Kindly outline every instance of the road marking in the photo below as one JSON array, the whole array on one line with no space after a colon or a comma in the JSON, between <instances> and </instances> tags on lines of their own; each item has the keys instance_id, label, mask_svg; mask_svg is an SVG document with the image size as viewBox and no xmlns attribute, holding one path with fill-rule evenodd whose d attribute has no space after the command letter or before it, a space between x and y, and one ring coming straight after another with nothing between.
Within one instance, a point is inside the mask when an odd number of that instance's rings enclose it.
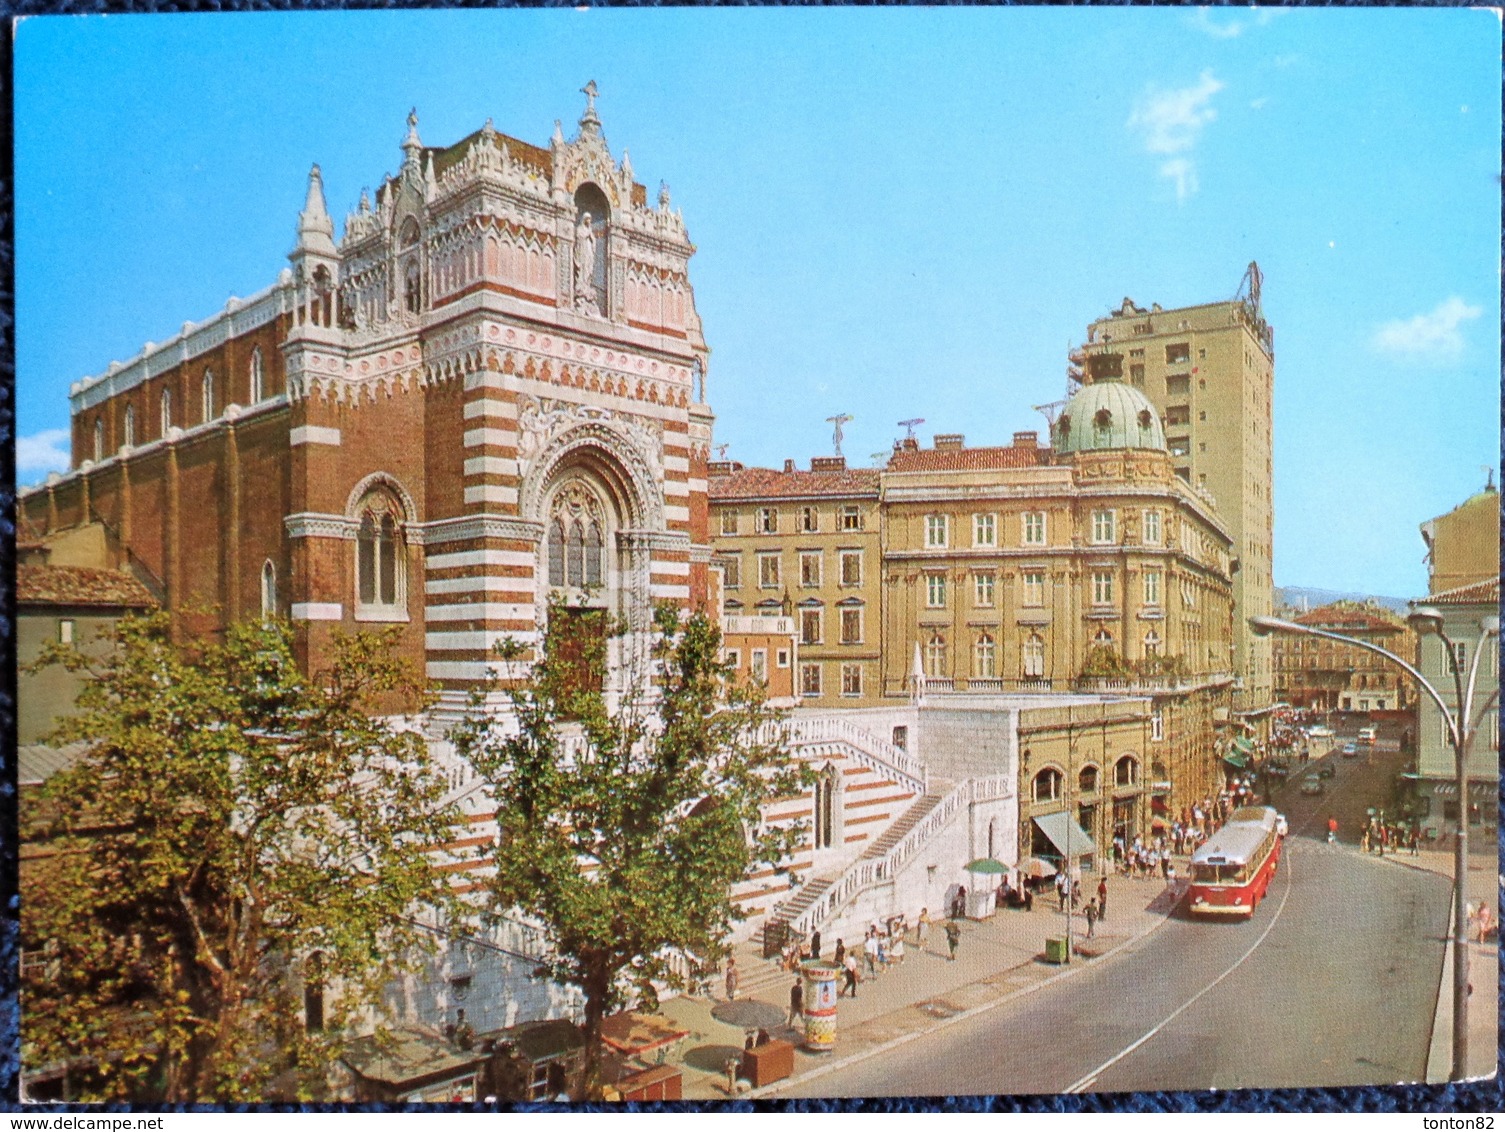
<instances>
[{"instance_id":1,"label":"road marking","mask_svg":"<svg viewBox=\"0 0 1505 1132\"><path fill-rule=\"evenodd\" d=\"M1170 1015L1137 1040L1110 1059L1062 1091L1066 1093L1082 1092L1094 1084L1099 1076L1153 1038L1167 1026L1236 970L1259 948L1278 922L1292 890L1290 869L1287 869L1285 890L1271 922L1245 953L1231 966Z\"/></svg>"}]
</instances>

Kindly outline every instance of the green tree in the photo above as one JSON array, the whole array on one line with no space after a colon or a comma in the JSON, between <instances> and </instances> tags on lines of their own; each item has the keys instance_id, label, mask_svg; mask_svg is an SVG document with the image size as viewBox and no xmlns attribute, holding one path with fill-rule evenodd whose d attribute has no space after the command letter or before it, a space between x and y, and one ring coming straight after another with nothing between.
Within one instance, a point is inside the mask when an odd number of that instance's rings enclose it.
<instances>
[{"instance_id":1,"label":"green tree","mask_svg":"<svg viewBox=\"0 0 1505 1132\"><path fill-rule=\"evenodd\" d=\"M681 990L707 977L741 913L729 891L757 862L775 866L796 846L799 829L764 825L763 805L799 790L807 775L789 756L778 716L767 708L761 687L735 684L722 660L719 630L703 613L683 618L675 608L661 605L653 619L653 680L628 682L645 691L625 693L612 711L602 690L608 636L557 607L551 610L543 654L522 686L509 689L511 720L476 709L452 737L492 789L500 833L488 896L494 915L518 910L545 925L552 952L541 973L584 993L586 1050L575 1097L592 1095L600 1059L602 1019L629 1002L656 1007L655 981Z\"/></svg>"},{"instance_id":2,"label":"green tree","mask_svg":"<svg viewBox=\"0 0 1505 1132\"><path fill-rule=\"evenodd\" d=\"M45 659L92 675L53 741L85 744L79 763L48 781L33 831L48 849L25 880L23 935L48 956L46 976L23 983L23 1058L28 1067L92 1060L85 1091L90 1099L221 1102L315 1095L351 1013L378 1002L382 985L419 956L429 936L412 918L419 906L448 903L446 884L429 859L432 847L452 838L453 815L440 805L445 789L422 735L390 720L425 706L425 693L394 654L392 634L336 636L331 669L309 678L296 663L287 626L254 624L231 627L222 643L177 646L161 616L121 623L112 652L101 661L61 648ZM322 1033L304 1028L304 992L330 991Z\"/></svg>"}]
</instances>

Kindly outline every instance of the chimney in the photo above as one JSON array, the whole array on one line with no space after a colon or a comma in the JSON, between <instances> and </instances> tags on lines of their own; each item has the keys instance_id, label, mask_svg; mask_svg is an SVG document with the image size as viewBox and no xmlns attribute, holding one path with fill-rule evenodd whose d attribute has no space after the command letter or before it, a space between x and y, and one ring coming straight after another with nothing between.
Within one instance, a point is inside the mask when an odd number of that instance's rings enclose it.
<instances>
[{"instance_id":1,"label":"chimney","mask_svg":"<svg viewBox=\"0 0 1505 1132\"><path fill-rule=\"evenodd\" d=\"M786 473L792 473L796 471L796 462L792 459L785 459L783 470Z\"/></svg>"},{"instance_id":2,"label":"chimney","mask_svg":"<svg viewBox=\"0 0 1505 1132\"><path fill-rule=\"evenodd\" d=\"M1038 433L1034 431L1018 431L1013 434L1012 446L1016 448L1034 449L1038 448Z\"/></svg>"},{"instance_id":3,"label":"chimney","mask_svg":"<svg viewBox=\"0 0 1505 1132\"><path fill-rule=\"evenodd\" d=\"M813 457L811 461L811 472L840 472L846 470L846 462L843 456L833 457Z\"/></svg>"},{"instance_id":4,"label":"chimney","mask_svg":"<svg viewBox=\"0 0 1505 1132\"><path fill-rule=\"evenodd\" d=\"M917 439L912 436L906 436L900 443L899 447L906 451L917 451L919 447Z\"/></svg>"},{"instance_id":5,"label":"chimney","mask_svg":"<svg viewBox=\"0 0 1505 1132\"><path fill-rule=\"evenodd\" d=\"M964 434L936 434L933 439L935 450L960 450L964 448Z\"/></svg>"}]
</instances>

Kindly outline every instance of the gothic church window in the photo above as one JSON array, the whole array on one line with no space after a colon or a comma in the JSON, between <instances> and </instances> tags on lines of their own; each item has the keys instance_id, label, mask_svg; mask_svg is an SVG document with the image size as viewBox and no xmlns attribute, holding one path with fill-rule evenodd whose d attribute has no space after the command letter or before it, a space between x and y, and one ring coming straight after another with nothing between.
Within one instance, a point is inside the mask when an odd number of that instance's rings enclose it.
<instances>
[{"instance_id":1,"label":"gothic church window","mask_svg":"<svg viewBox=\"0 0 1505 1132\"><path fill-rule=\"evenodd\" d=\"M206 370L203 376L201 388L201 422L206 423L214 419L215 411L214 375L211 370Z\"/></svg>"},{"instance_id":2,"label":"gothic church window","mask_svg":"<svg viewBox=\"0 0 1505 1132\"><path fill-rule=\"evenodd\" d=\"M135 409L133 405L127 405L124 411L123 422L123 445L128 448L135 446Z\"/></svg>"},{"instance_id":3,"label":"gothic church window","mask_svg":"<svg viewBox=\"0 0 1505 1132\"><path fill-rule=\"evenodd\" d=\"M104 425L102 417L97 417L94 424L93 437L93 458L96 462L103 459L104 451Z\"/></svg>"},{"instance_id":4,"label":"gothic church window","mask_svg":"<svg viewBox=\"0 0 1505 1132\"><path fill-rule=\"evenodd\" d=\"M406 600L405 560L397 504L386 492L376 491L367 496L358 509L356 548L357 566L357 614L375 618L400 618L405 614Z\"/></svg>"},{"instance_id":5,"label":"gothic church window","mask_svg":"<svg viewBox=\"0 0 1505 1132\"><path fill-rule=\"evenodd\" d=\"M276 574L274 564L268 559L262 567L261 576L261 613L263 618L275 617L277 609Z\"/></svg>"},{"instance_id":6,"label":"gothic church window","mask_svg":"<svg viewBox=\"0 0 1505 1132\"><path fill-rule=\"evenodd\" d=\"M598 504L589 490L579 483L572 483L559 493L554 504L554 512L548 527L547 544L548 584L554 588L599 589L604 583L606 574L604 533Z\"/></svg>"},{"instance_id":7,"label":"gothic church window","mask_svg":"<svg viewBox=\"0 0 1505 1132\"><path fill-rule=\"evenodd\" d=\"M160 400L160 435L165 437L169 429L173 427L172 416L172 394L170 389L163 389Z\"/></svg>"},{"instance_id":8,"label":"gothic church window","mask_svg":"<svg viewBox=\"0 0 1505 1132\"><path fill-rule=\"evenodd\" d=\"M820 773L814 789L814 828L813 832L814 848L819 849L830 848L836 841L836 834L840 819L840 775L835 766L828 764Z\"/></svg>"},{"instance_id":9,"label":"gothic church window","mask_svg":"<svg viewBox=\"0 0 1505 1132\"><path fill-rule=\"evenodd\" d=\"M249 399L251 404L258 404L265 397L262 356L260 350L256 348L252 355L249 370Z\"/></svg>"}]
</instances>

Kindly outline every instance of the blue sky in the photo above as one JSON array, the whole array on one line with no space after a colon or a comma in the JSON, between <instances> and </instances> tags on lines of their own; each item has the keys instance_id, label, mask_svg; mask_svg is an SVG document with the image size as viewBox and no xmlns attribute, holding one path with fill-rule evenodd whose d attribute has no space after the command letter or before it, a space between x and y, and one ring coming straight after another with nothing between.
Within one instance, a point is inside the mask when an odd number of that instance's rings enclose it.
<instances>
[{"instance_id":1,"label":"blue sky","mask_svg":"<svg viewBox=\"0 0 1505 1132\"><path fill-rule=\"evenodd\" d=\"M572 131L593 77L607 139L652 190L665 179L699 249L690 271L712 355L709 390L729 457L753 465L830 453L832 414L850 413L844 452L857 464L890 447L902 418L925 417L920 433L965 432L969 444L999 443L1044 421L1030 406L1062 396L1066 349L1125 296L1170 307L1231 298L1250 259L1262 265L1265 313L1276 328L1276 583L1411 596L1426 589L1418 523L1466 499L1498 462L1500 31L1494 12L1457 10L946 9L407 12L33 18L16 31L18 467L23 484L55 467L70 384L271 283L286 261L311 162L320 162L335 222L399 163L406 111L416 104L426 144L450 144L492 118L500 131L545 145L557 117Z\"/></svg>"}]
</instances>

